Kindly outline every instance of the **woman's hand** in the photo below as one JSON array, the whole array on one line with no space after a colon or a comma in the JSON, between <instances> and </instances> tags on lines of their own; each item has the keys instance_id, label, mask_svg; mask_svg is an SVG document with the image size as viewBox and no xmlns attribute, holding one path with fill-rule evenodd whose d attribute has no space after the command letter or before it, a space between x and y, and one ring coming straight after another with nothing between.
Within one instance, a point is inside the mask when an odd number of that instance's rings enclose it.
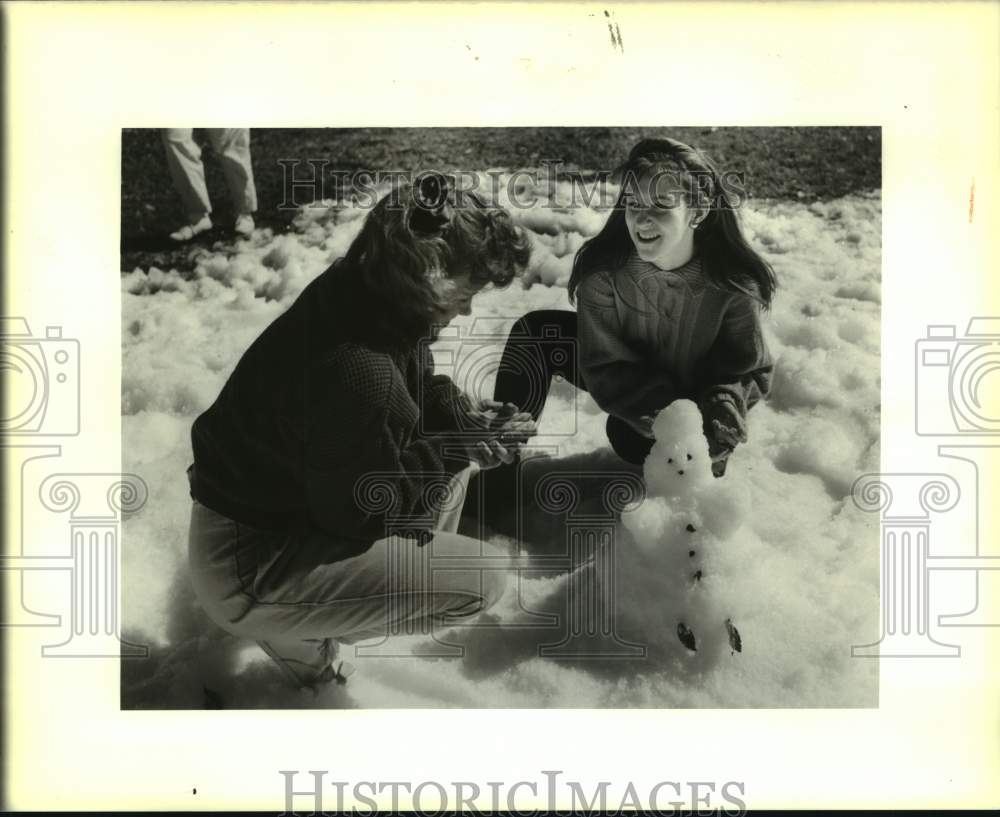
<instances>
[{"instance_id":1,"label":"woman's hand","mask_svg":"<svg viewBox=\"0 0 1000 817\"><path fill-rule=\"evenodd\" d=\"M475 462L480 468L487 469L515 462L521 448L537 431L537 424L525 413L517 412L500 425L481 429L480 433L468 434L463 437L465 450L471 462Z\"/></svg>"},{"instance_id":2,"label":"woman's hand","mask_svg":"<svg viewBox=\"0 0 1000 817\"><path fill-rule=\"evenodd\" d=\"M489 400L480 400L474 409L466 413L467 422L463 424L463 429L454 439L455 444L461 446L469 460L483 469L489 469L505 464L511 464L516 460L521 447L526 442L537 432L537 426L529 413L519 411L517 405Z\"/></svg>"},{"instance_id":3,"label":"woman's hand","mask_svg":"<svg viewBox=\"0 0 1000 817\"><path fill-rule=\"evenodd\" d=\"M514 462L517 456L517 451L505 447L495 440L477 442L474 446L467 449L470 461L476 463L481 470L487 470L503 464L510 464Z\"/></svg>"},{"instance_id":4,"label":"woman's hand","mask_svg":"<svg viewBox=\"0 0 1000 817\"><path fill-rule=\"evenodd\" d=\"M488 399L481 399L477 404L475 408L467 414L474 426L479 427L497 429L510 420L524 421L532 419L528 412L521 412L514 403L503 403Z\"/></svg>"},{"instance_id":5,"label":"woman's hand","mask_svg":"<svg viewBox=\"0 0 1000 817\"><path fill-rule=\"evenodd\" d=\"M740 444L747 442L747 432L745 420L734 402L728 399L714 399L705 403L702 408L704 427L710 446L710 451L713 461L724 459Z\"/></svg>"},{"instance_id":6,"label":"woman's hand","mask_svg":"<svg viewBox=\"0 0 1000 817\"><path fill-rule=\"evenodd\" d=\"M712 435L717 445L731 450L741 443L746 442L747 439L745 431L729 425L725 425L717 419L712 419Z\"/></svg>"}]
</instances>

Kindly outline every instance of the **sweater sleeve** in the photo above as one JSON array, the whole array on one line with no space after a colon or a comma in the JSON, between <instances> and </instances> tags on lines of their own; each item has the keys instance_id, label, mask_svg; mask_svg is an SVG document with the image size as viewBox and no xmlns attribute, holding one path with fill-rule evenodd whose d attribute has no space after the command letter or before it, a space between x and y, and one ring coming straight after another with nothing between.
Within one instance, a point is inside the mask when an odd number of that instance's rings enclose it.
<instances>
[{"instance_id":1,"label":"sweater sleeve","mask_svg":"<svg viewBox=\"0 0 1000 817\"><path fill-rule=\"evenodd\" d=\"M662 408L676 398L676 386L665 372L658 371L625 340L615 304L613 288L610 279L602 273L595 273L582 282L578 295L578 331L580 347L580 371L587 388L601 408L608 413L629 421L636 421L641 416Z\"/></svg>"},{"instance_id":2,"label":"sweater sleeve","mask_svg":"<svg viewBox=\"0 0 1000 817\"><path fill-rule=\"evenodd\" d=\"M440 435L413 438L405 427L408 407L412 411L405 388L390 359L370 352L340 352L327 361L314 378L322 381L322 386L311 389L310 421L306 433L306 495L310 518L321 528L338 537L371 542L386 535L396 522L410 518L426 518L424 490L429 484L447 479L468 465L468 460L449 451L449 439Z\"/></svg>"},{"instance_id":3,"label":"sweater sleeve","mask_svg":"<svg viewBox=\"0 0 1000 817\"><path fill-rule=\"evenodd\" d=\"M428 346L421 346L417 354L417 360L420 395L421 429L424 433L446 432L461 429L469 412L473 410L473 404L469 397L446 375L435 373L433 356Z\"/></svg>"},{"instance_id":4,"label":"sweater sleeve","mask_svg":"<svg viewBox=\"0 0 1000 817\"><path fill-rule=\"evenodd\" d=\"M721 401L730 402L742 417L760 400L766 398L770 392L773 369L773 359L766 345L761 326L759 303L748 295L737 295L731 299L723 316L718 334L704 362L701 394L698 399L702 405Z\"/></svg>"}]
</instances>

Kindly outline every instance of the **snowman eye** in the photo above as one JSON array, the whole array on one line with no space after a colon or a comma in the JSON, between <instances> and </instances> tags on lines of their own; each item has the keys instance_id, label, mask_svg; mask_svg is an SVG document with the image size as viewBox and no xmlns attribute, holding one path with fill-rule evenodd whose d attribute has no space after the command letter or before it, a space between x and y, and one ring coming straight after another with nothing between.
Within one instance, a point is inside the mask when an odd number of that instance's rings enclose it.
<instances>
[{"instance_id":1,"label":"snowman eye","mask_svg":"<svg viewBox=\"0 0 1000 817\"><path fill-rule=\"evenodd\" d=\"M673 460L672 458L668 458L668 464L673 464Z\"/></svg>"},{"instance_id":2,"label":"snowman eye","mask_svg":"<svg viewBox=\"0 0 1000 817\"><path fill-rule=\"evenodd\" d=\"M693 456L689 454L687 456L687 460L690 461L694 458L691 457Z\"/></svg>"}]
</instances>

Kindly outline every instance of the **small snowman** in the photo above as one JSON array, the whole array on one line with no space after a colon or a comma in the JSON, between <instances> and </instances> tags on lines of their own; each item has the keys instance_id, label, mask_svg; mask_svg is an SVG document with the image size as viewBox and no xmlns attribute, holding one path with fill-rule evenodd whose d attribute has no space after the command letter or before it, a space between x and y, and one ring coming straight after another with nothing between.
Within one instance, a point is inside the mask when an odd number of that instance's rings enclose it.
<instances>
[{"instance_id":1,"label":"small snowman","mask_svg":"<svg viewBox=\"0 0 1000 817\"><path fill-rule=\"evenodd\" d=\"M733 537L748 513L748 495L738 480L714 478L700 411L691 400L677 400L657 415L653 428L656 441L643 465L647 496L636 510L622 515L626 536L621 557L624 576L642 600L646 630L653 621L655 631L668 647L683 649L688 656L711 661L728 649L731 655L742 651L742 642L726 592L734 573L731 556L738 545Z\"/></svg>"}]
</instances>

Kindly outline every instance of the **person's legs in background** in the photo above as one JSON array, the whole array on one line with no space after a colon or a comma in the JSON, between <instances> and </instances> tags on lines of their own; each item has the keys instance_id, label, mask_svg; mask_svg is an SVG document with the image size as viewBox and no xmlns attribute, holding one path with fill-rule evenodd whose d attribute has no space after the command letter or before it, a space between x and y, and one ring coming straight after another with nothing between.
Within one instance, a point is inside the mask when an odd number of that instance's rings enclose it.
<instances>
[{"instance_id":1,"label":"person's legs in background","mask_svg":"<svg viewBox=\"0 0 1000 817\"><path fill-rule=\"evenodd\" d=\"M166 128L161 130L161 135L169 170L174 186L182 201L187 223L170 235L172 239L178 241L186 241L198 234L211 229L211 206L207 189L201 149L193 139L193 128Z\"/></svg>"},{"instance_id":2,"label":"person's legs in background","mask_svg":"<svg viewBox=\"0 0 1000 817\"><path fill-rule=\"evenodd\" d=\"M247 237L254 228L253 214L257 209L257 198L251 161L250 144L250 130L246 128L211 128L206 130L207 136L222 166L235 217L234 231Z\"/></svg>"}]
</instances>

